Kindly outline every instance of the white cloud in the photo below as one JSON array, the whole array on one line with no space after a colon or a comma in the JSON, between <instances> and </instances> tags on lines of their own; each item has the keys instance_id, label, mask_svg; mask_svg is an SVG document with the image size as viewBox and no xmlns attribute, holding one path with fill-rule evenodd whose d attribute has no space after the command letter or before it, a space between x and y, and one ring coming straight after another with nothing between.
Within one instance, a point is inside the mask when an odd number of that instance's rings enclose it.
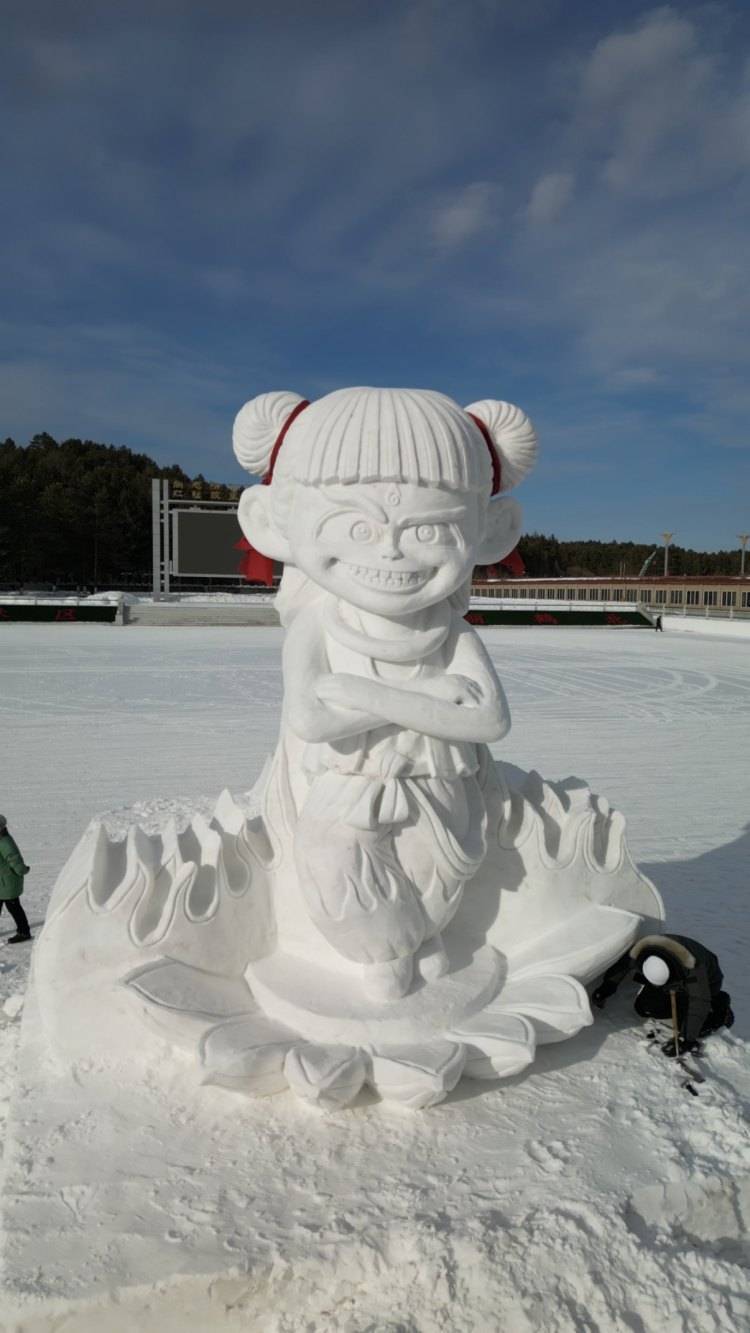
<instances>
[{"instance_id":1,"label":"white cloud","mask_svg":"<svg viewBox=\"0 0 750 1333\"><path fill-rule=\"evenodd\" d=\"M666 7L645 15L631 31L611 34L597 43L582 73L577 125L600 158L602 180L615 191L669 198L677 192L690 193L711 183L717 183L750 164L750 138L745 134L748 112L747 89L730 74L728 52L722 56L711 44L711 26Z\"/></svg>"},{"instance_id":2,"label":"white cloud","mask_svg":"<svg viewBox=\"0 0 750 1333\"><path fill-rule=\"evenodd\" d=\"M583 96L602 104L630 95L633 87L644 80L661 79L666 69L694 63L697 44L695 27L689 19L680 17L674 9L664 7L647 14L633 31L610 34L596 44L583 78Z\"/></svg>"},{"instance_id":3,"label":"white cloud","mask_svg":"<svg viewBox=\"0 0 750 1333\"><path fill-rule=\"evenodd\" d=\"M533 225L545 225L556 221L564 210L572 195L575 177L569 172L551 172L541 177L533 186L527 210L528 221Z\"/></svg>"},{"instance_id":4,"label":"white cloud","mask_svg":"<svg viewBox=\"0 0 750 1333\"><path fill-rule=\"evenodd\" d=\"M559 333L560 357L569 375L588 374L601 389L637 392L638 387L683 394L685 403L710 402L715 418L714 438L735 438L735 412L729 408L727 389L742 379L750 353L750 273L746 260L750 204L750 136L743 137L739 127L750 124L747 75L717 22L697 9L689 16L661 8L604 37L581 56L567 101L561 91L557 103L558 133L544 143L547 160L555 153L568 169L535 179L523 220L545 221L554 215L566 176L575 173L575 190L565 200L565 227L523 227L513 257L518 285L538 305L540 321ZM726 432L717 427L720 418L733 418Z\"/></svg>"},{"instance_id":5,"label":"white cloud","mask_svg":"<svg viewBox=\"0 0 750 1333\"><path fill-rule=\"evenodd\" d=\"M479 181L470 184L457 191L450 201L437 208L431 220L433 238L440 249L448 250L461 246L494 225L497 220L502 189L488 181Z\"/></svg>"}]
</instances>

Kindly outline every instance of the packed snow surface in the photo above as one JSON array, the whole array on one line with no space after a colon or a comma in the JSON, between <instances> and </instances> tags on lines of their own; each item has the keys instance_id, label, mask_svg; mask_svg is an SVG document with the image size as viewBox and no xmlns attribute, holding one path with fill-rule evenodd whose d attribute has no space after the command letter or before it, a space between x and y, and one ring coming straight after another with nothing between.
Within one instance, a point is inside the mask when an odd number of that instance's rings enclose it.
<instances>
[{"instance_id":1,"label":"packed snow surface","mask_svg":"<svg viewBox=\"0 0 750 1333\"><path fill-rule=\"evenodd\" d=\"M482 631L509 697L515 725L496 755L549 777L580 776L627 815L631 852L666 897L669 929L698 938L718 953L739 1020L732 1033L710 1038L702 1064L707 1080L692 1097L674 1066L649 1049L625 989L586 1032L562 1046L543 1049L531 1074L494 1087L464 1085L441 1107L411 1115L369 1101L325 1119L285 1095L252 1103L221 1089L194 1087L185 1062L155 1070L134 1057L127 1071L79 1071L80 1089L53 1099L32 1126L23 1126L24 1089L34 1070L15 1067L29 953L22 947L0 954L0 1055L5 1109L15 1080L19 1122L12 1131L6 1184L7 1328L30 1333L113 1333L227 1329L409 1333L500 1328L508 1333L714 1333L749 1327L747 1098L750 1093L747 1036L750 1030L747 761L750 708L750 642L745 638L579 628L499 627ZM113 831L136 819L157 828L169 814L210 809L223 786L241 794L253 784L275 739L281 702L280 631L272 628L166 628L9 624L2 628L0 691L5 779L0 804L31 868L24 901L34 928L39 929L54 878L91 816L106 811ZM34 1015L27 1015L24 1056L33 1063ZM0 938L13 929L2 915Z\"/></svg>"}]
</instances>

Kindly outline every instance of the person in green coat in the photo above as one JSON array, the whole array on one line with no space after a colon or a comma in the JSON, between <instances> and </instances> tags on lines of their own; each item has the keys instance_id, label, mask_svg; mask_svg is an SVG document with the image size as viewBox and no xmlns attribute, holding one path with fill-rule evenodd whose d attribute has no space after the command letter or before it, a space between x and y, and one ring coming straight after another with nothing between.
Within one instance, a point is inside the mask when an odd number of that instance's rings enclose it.
<instances>
[{"instance_id":1,"label":"person in green coat","mask_svg":"<svg viewBox=\"0 0 750 1333\"><path fill-rule=\"evenodd\" d=\"M29 923L19 899L23 891L24 876L31 869L24 862L16 842L9 832L6 817L0 814L0 912L4 905L16 924L16 933L6 942L13 944L29 941L31 937Z\"/></svg>"}]
</instances>

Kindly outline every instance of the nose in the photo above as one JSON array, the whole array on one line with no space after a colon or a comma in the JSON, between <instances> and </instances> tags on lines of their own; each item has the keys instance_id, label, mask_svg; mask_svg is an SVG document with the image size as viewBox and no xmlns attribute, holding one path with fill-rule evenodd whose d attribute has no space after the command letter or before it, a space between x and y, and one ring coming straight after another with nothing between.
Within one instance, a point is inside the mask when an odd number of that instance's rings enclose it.
<instances>
[{"instance_id":1,"label":"nose","mask_svg":"<svg viewBox=\"0 0 750 1333\"><path fill-rule=\"evenodd\" d=\"M380 553L382 559L390 561L401 560L403 556L398 546L399 536L398 530L388 524L385 529L381 544Z\"/></svg>"}]
</instances>

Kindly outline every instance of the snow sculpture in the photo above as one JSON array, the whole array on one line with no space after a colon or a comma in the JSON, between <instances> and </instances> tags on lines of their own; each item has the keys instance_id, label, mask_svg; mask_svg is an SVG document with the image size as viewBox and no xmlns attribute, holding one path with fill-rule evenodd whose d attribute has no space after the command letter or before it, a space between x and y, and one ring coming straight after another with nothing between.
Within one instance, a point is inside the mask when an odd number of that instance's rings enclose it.
<instances>
[{"instance_id":1,"label":"snow sculpture","mask_svg":"<svg viewBox=\"0 0 750 1333\"><path fill-rule=\"evenodd\" d=\"M196 816L183 832L173 826L150 836L134 827L124 845L93 824L60 877L39 951L40 994L54 1045L66 1045L58 1020L64 990L66 1027L90 1004L91 978L83 996L66 992L82 936L98 961L99 985L116 994L123 1027L132 1028L133 1001L162 1031L197 1051L205 1080L257 1095L288 1088L324 1108L349 1104L366 1082L384 1098L418 1108L441 1100L460 1078L495 1079L518 1073L533 1061L536 1044L570 1037L592 1020L584 985L624 952L643 925L663 918L662 902L626 854L622 818L580 783L553 784L493 761L486 746L505 737L511 721L502 686L480 639L464 619L474 564L497 562L515 546L520 530L520 507L507 493L533 467L537 443L529 418L509 403L486 400L463 409L440 393L409 390L341 389L311 404L290 393L264 394L245 405L235 421L234 448L242 464L265 481L244 491L238 516L252 547L285 566L277 604L286 633L283 661L285 699L277 751L258 784L252 817L224 792L210 822Z\"/></svg>"}]
</instances>

